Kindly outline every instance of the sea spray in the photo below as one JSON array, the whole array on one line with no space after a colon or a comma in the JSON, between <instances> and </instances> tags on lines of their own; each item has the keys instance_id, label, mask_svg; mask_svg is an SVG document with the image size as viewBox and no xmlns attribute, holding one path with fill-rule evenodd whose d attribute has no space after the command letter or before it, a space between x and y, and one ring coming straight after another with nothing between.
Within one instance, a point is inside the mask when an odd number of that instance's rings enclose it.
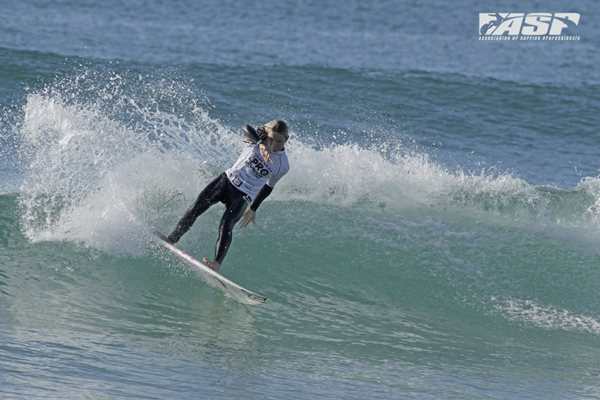
<instances>
[{"instance_id":1,"label":"sea spray","mask_svg":"<svg viewBox=\"0 0 600 400\"><path fill-rule=\"evenodd\" d=\"M232 146L231 133L205 112L198 104L187 104L176 113L171 108L171 112L164 111L158 105L180 88L166 85L163 81L149 89L145 83L137 84L138 91L116 100L129 86L119 73L105 73L91 79L85 74L66 80L60 80L39 93L29 93L24 109L24 118L20 126L21 158L27 164L21 187L22 224L26 235L32 240L72 240L107 249L118 249L123 237L132 239L146 225L154 207L162 200L161 195L177 188L173 181L179 181L179 188L191 186L190 192L198 190L194 180L198 175L198 169L216 170L224 166ZM100 90L92 91L99 85L103 77L106 83Z\"/></svg>"}]
</instances>

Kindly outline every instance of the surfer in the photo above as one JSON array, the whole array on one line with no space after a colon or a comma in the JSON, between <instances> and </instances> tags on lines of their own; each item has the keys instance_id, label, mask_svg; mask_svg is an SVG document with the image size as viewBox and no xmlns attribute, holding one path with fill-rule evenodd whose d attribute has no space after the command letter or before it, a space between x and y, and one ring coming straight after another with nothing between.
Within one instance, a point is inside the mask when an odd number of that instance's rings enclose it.
<instances>
[{"instance_id":1,"label":"surfer","mask_svg":"<svg viewBox=\"0 0 600 400\"><path fill-rule=\"evenodd\" d=\"M221 220L219 228L219 236L216 244L215 257L212 261L204 257L203 262L214 270L218 271L228 250L232 240L232 232L235 225L238 221L241 228L246 227L250 222L255 223L256 212L261 203L271 194L275 185L289 170L289 165L284 146L289 138L288 127L284 121L274 120L262 126L257 130L246 124L243 129L247 144L235 164L208 184L200 193L195 201L184 214L171 234L166 236L156 232L159 237L172 244L177 243L180 239L192 226L197 218L213 205L219 202L225 204L226 208Z\"/></svg>"}]
</instances>

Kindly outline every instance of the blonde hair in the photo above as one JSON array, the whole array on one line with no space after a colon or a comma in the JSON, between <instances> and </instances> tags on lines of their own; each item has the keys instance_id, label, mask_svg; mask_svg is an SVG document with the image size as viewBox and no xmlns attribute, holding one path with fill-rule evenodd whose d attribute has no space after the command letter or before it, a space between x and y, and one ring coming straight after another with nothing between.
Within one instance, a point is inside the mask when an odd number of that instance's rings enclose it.
<instances>
[{"instance_id":1,"label":"blonde hair","mask_svg":"<svg viewBox=\"0 0 600 400\"><path fill-rule=\"evenodd\" d=\"M265 124L258 129L258 131L266 134L272 132L283 135L288 141L289 137L289 132L287 124L281 120L274 120Z\"/></svg>"}]
</instances>

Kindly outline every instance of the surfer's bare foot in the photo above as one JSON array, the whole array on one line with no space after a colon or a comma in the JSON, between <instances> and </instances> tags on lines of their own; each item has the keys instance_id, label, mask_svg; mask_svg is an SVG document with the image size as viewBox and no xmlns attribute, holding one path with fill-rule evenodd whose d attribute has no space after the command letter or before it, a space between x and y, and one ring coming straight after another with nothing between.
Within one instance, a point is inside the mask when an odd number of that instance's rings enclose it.
<instances>
[{"instance_id":1,"label":"surfer's bare foot","mask_svg":"<svg viewBox=\"0 0 600 400\"><path fill-rule=\"evenodd\" d=\"M220 265L219 263L215 261L211 261L204 257L203 260L204 263L208 266L215 271L218 271L220 267Z\"/></svg>"}]
</instances>

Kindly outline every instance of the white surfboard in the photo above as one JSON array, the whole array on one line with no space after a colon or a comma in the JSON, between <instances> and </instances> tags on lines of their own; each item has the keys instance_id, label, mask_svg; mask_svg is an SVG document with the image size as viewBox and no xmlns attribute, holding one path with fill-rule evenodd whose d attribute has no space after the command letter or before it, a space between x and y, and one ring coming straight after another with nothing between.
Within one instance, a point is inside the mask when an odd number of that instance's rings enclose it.
<instances>
[{"instance_id":1,"label":"white surfboard","mask_svg":"<svg viewBox=\"0 0 600 400\"><path fill-rule=\"evenodd\" d=\"M244 304L255 305L261 304L265 302L267 298L254 293L246 289L224 277L203 263L155 235L154 236L155 240L161 245L172 253L198 269L202 278L209 284L221 290L226 295Z\"/></svg>"}]
</instances>

